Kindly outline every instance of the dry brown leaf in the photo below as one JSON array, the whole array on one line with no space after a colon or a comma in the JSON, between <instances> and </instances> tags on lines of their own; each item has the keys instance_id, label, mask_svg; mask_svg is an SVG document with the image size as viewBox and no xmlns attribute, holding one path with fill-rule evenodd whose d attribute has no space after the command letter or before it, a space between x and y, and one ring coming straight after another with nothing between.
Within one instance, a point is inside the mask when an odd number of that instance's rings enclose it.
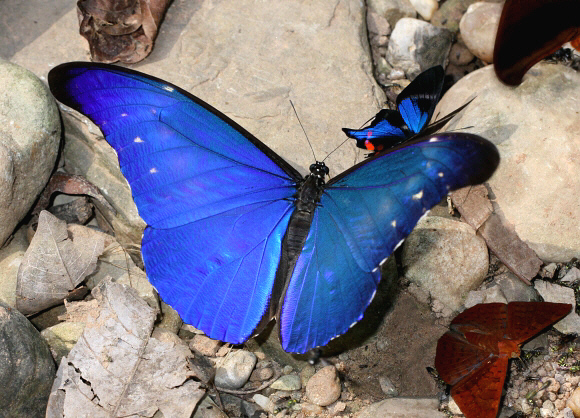
<instances>
[{"instance_id":1,"label":"dry brown leaf","mask_svg":"<svg viewBox=\"0 0 580 418\"><path fill-rule=\"evenodd\" d=\"M542 262L531 248L523 241L519 237L512 226L501 215L498 210L494 210L492 203L487 196L487 189L482 185L477 186L469 186L455 191L451 196L453 202L464 220L473 227L486 242L491 251L517 276L524 282L529 285L539 271Z\"/></svg>"},{"instance_id":2,"label":"dry brown leaf","mask_svg":"<svg viewBox=\"0 0 580 418\"><path fill-rule=\"evenodd\" d=\"M133 289L106 278L91 292L99 307L87 315L85 329L79 341L60 365L52 390L47 411L47 417L73 417L80 416L103 417L150 417L159 411L164 417L189 418L204 393L199 384L191 379L192 374L187 360L191 353L185 344L174 334L166 332L153 332L153 326L157 313Z\"/></svg>"},{"instance_id":3,"label":"dry brown leaf","mask_svg":"<svg viewBox=\"0 0 580 418\"><path fill-rule=\"evenodd\" d=\"M26 315L32 314L59 304L90 274L95 270L98 256L102 253L104 244L103 236L92 229L79 225L71 225L67 227L66 223L46 211L42 211L39 216L38 228L24 256L17 275L16 306L19 311Z\"/></svg>"},{"instance_id":4,"label":"dry brown leaf","mask_svg":"<svg viewBox=\"0 0 580 418\"><path fill-rule=\"evenodd\" d=\"M80 34L88 40L92 61L111 63L119 61L127 63L136 63L148 56L152 50L154 41L158 32L158 27L171 0L80 0L77 4L77 11L80 27Z\"/></svg>"}]
</instances>

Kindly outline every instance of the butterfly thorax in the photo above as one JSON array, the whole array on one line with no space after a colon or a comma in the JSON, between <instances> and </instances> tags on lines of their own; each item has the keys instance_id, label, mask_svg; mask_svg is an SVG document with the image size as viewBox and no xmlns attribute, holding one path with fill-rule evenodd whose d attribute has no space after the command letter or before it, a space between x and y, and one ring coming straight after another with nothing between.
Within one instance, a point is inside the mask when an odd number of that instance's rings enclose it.
<instances>
[{"instance_id":1,"label":"butterfly thorax","mask_svg":"<svg viewBox=\"0 0 580 418\"><path fill-rule=\"evenodd\" d=\"M287 254L290 260L297 258L301 251L305 240L308 234L314 213L323 192L323 188L325 183L324 178L329 172L328 167L322 162L317 162L310 166L310 174L305 177L298 187L295 203L295 210L291 218L285 239Z\"/></svg>"}]
</instances>

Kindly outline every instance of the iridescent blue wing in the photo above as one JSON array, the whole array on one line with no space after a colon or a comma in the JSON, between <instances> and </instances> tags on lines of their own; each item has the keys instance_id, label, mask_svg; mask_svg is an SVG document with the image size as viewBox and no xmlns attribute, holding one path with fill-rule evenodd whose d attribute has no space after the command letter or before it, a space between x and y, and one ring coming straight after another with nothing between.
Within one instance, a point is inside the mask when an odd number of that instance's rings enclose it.
<instances>
[{"instance_id":1,"label":"iridescent blue wing","mask_svg":"<svg viewBox=\"0 0 580 418\"><path fill-rule=\"evenodd\" d=\"M412 134L417 134L423 130L428 124L432 116L436 106L440 98L444 80L444 71L442 66L435 66L421 73L397 96L397 107L402 117Z\"/></svg>"},{"instance_id":2,"label":"iridescent blue wing","mask_svg":"<svg viewBox=\"0 0 580 418\"><path fill-rule=\"evenodd\" d=\"M444 133L430 138L411 142L404 146L376 156L346 171L328 183L314 216L310 231L285 293L280 313L280 336L283 348L291 352L304 352L314 347L325 345L334 337L342 334L360 319L374 296L380 277L379 265L400 245L426 211L439 202L450 190L487 180L498 165L499 156L495 146L477 135L463 133Z\"/></svg>"},{"instance_id":3,"label":"iridescent blue wing","mask_svg":"<svg viewBox=\"0 0 580 418\"><path fill-rule=\"evenodd\" d=\"M356 139L357 143L357 147L371 151L380 151L384 149L393 147L409 137L409 132L399 112L388 109L383 109L377 113L369 126L362 129L354 129L342 128L343 132L350 138Z\"/></svg>"},{"instance_id":4,"label":"iridescent blue wing","mask_svg":"<svg viewBox=\"0 0 580 418\"><path fill-rule=\"evenodd\" d=\"M213 338L238 344L253 335L262 320L269 320L271 315L270 299L281 252L281 245L293 208L292 197L301 176L270 149L232 121L205 103L179 88L159 79L119 67L86 63L69 63L57 67L49 73L49 86L58 100L86 115L101 128L107 140L117 152L121 169L129 184L140 215L148 225L142 240L142 253L148 277L164 301L176 309L184 321L197 327Z\"/></svg>"},{"instance_id":5,"label":"iridescent blue wing","mask_svg":"<svg viewBox=\"0 0 580 418\"><path fill-rule=\"evenodd\" d=\"M440 98L444 79L444 71L442 66L435 66L419 74L397 97L397 107L398 111L385 109L378 112L369 126L362 129L354 129L342 128L346 135L357 140L357 147L374 152L379 152L397 145L426 129L435 109L436 105ZM462 107L446 117L446 121L439 121L438 126L432 125L428 133L433 133L464 107Z\"/></svg>"}]
</instances>

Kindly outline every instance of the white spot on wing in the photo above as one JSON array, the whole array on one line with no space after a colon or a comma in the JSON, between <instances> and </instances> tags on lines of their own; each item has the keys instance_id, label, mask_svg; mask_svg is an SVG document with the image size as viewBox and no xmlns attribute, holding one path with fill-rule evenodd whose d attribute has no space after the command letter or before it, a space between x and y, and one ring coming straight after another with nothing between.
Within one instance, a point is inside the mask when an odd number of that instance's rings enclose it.
<instances>
[{"instance_id":1,"label":"white spot on wing","mask_svg":"<svg viewBox=\"0 0 580 418\"><path fill-rule=\"evenodd\" d=\"M174 90L175 89L169 86L163 86L162 89L167 91L169 92L173 92Z\"/></svg>"},{"instance_id":2,"label":"white spot on wing","mask_svg":"<svg viewBox=\"0 0 580 418\"><path fill-rule=\"evenodd\" d=\"M438 175L440 178L444 177L444 173L443 172L439 172Z\"/></svg>"},{"instance_id":3,"label":"white spot on wing","mask_svg":"<svg viewBox=\"0 0 580 418\"><path fill-rule=\"evenodd\" d=\"M422 190L417 193L413 195L412 194L412 199L415 200L420 200L423 196L423 190Z\"/></svg>"},{"instance_id":4,"label":"white spot on wing","mask_svg":"<svg viewBox=\"0 0 580 418\"><path fill-rule=\"evenodd\" d=\"M148 171L152 174L156 173L159 171L154 167L152 168Z\"/></svg>"},{"instance_id":5,"label":"white spot on wing","mask_svg":"<svg viewBox=\"0 0 580 418\"><path fill-rule=\"evenodd\" d=\"M126 117L129 115L126 113L121 113L120 117L121 116L122 117Z\"/></svg>"},{"instance_id":6,"label":"white spot on wing","mask_svg":"<svg viewBox=\"0 0 580 418\"><path fill-rule=\"evenodd\" d=\"M434 137L432 138L427 142L438 142L439 140L439 138L438 137Z\"/></svg>"},{"instance_id":7,"label":"white spot on wing","mask_svg":"<svg viewBox=\"0 0 580 418\"><path fill-rule=\"evenodd\" d=\"M391 222L391 226L393 227L396 227L397 223L396 220L394 220Z\"/></svg>"},{"instance_id":8,"label":"white spot on wing","mask_svg":"<svg viewBox=\"0 0 580 418\"><path fill-rule=\"evenodd\" d=\"M142 143L144 142L138 135L134 140L135 143Z\"/></svg>"}]
</instances>

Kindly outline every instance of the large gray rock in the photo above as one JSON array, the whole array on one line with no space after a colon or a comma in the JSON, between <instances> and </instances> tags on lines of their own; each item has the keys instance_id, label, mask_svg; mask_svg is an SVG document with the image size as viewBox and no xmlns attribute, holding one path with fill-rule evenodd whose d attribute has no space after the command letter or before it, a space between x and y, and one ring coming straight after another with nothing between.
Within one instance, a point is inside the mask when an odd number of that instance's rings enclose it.
<instances>
[{"instance_id":1,"label":"large gray rock","mask_svg":"<svg viewBox=\"0 0 580 418\"><path fill-rule=\"evenodd\" d=\"M492 66L485 67L464 77L447 92L434 113L446 114L475 96L475 100L459 115L452 120L445 130L460 129L480 135L497 144L501 157L500 165L489 182L496 202L506 219L512 224L515 231L538 255L544 262L569 260L580 255L580 207L577 200L580 189L580 161L578 157L580 148L580 74L565 66L540 62L527 73L521 85L515 88L503 85L496 77Z\"/></svg>"},{"instance_id":2,"label":"large gray rock","mask_svg":"<svg viewBox=\"0 0 580 418\"><path fill-rule=\"evenodd\" d=\"M33 73L19 66L0 59L0 132L0 248L13 232L17 224L23 219L46 184L54 167L60 140L60 120L56 104L46 87Z\"/></svg>"},{"instance_id":3,"label":"large gray rock","mask_svg":"<svg viewBox=\"0 0 580 418\"><path fill-rule=\"evenodd\" d=\"M293 100L319 160L344 140L341 127L358 126L376 113L385 99L382 91L374 81L364 21L365 6L357 0L350 0L336 4L325 2L296 3L290 0L278 1L275 7L265 7L263 2L247 0L232 2L174 2L165 18L153 52L137 69L167 80L195 94L239 123L304 172L314 160L288 100ZM66 139L64 148L66 169L84 175L101 189L119 213L113 221L121 245L139 244L144 223L140 222L128 188L118 169L114 153L104 141L95 141L99 132L82 117L75 118L65 117ZM78 34L76 11L72 2L71 9L40 37L14 55L13 60L23 64L44 77L51 67L62 62L87 59L87 44ZM333 175L351 166L359 154L352 140L332 155L328 162Z\"/></svg>"},{"instance_id":4,"label":"large gray rock","mask_svg":"<svg viewBox=\"0 0 580 418\"><path fill-rule=\"evenodd\" d=\"M468 224L453 220L435 216L427 216L421 220L404 242L402 260L403 267L407 278L418 285L436 299L453 311L459 311L468 292L480 285L488 271L488 255L486 243Z\"/></svg>"},{"instance_id":5,"label":"large gray rock","mask_svg":"<svg viewBox=\"0 0 580 418\"><path fill-rule=\"evenodd\" d=\"M39 333L21 313L0 301L0 382L2 382L2 389L0 393L0 417L37 417L44 416L51 388L55 375L55 365L46 342L42 339Z\"/></svg>"}]
</instances>

